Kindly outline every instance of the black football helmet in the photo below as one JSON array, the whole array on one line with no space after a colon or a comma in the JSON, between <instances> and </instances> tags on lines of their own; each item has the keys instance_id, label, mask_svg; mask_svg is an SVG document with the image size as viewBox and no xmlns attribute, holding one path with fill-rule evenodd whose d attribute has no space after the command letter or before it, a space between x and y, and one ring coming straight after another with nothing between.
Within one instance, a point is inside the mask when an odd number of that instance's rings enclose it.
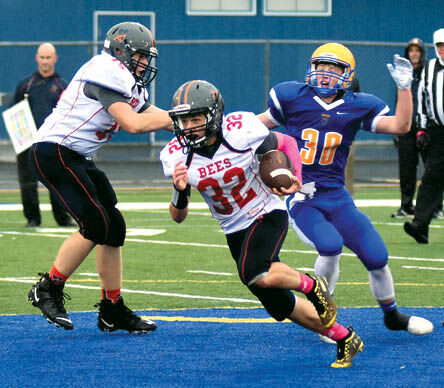
<instances>
[{"instance_id":1,"label":"black football helmet","mask_svg":"<svg viewBox=\"0 0 444 388\"><path fill-rule=\"evenodd\" d=\"M205 146L210 138L220 133L222 125L224 112L224 102L222 96L217 88L209 82L201 80L194 80L186 82L180 86L173 96L172 105L172 109L169 114L173 122L174 132L180 144L185 149L190 148L199 148ZM197 137L196 132L203 130L202 126L184 129L181 123L181 118L185 116L191 116L202 113L206 116L205 133L204 137Z\"/></svg>"},{"instance_id":2,"label":"black football helmet","mask_svg":"<svg viewBox=\"0 0 444 388\"><path fill-rule=\"evenodd\" d=\"M123 22L114 26L107 32L104 44L104 51L121 61L130 71L133 75L137 83L146 88L153 80L158 72L154 62L158 56L158 52L155 46L155 41L150 30L141 24L133 22ZM148 65L135 60L133 55L137 52L146 55L148 60ZM138 66L145 69L141 74L137 74L136 70Z\"/></svg>"}]
</instances>

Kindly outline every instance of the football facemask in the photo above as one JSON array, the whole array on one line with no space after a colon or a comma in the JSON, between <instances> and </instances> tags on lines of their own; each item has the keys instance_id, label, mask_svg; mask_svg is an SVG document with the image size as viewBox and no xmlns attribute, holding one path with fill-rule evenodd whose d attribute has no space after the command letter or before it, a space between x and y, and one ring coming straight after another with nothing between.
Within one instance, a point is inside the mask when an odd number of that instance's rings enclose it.
<instances>
[{"instance_id":1,"label":"football facemask","mask_svg":"<svg viewBox=\"0 0 444 388\"><path fill-rule=\"evenodd\" d=\"M124 65L133 75L137 84L146 87L153 81L157 73L157 69L155 66L155 60L158 56L158 52L155 46L155 42L153 37L151 31L144 26L138 23L128 22L124 22L114 26L107 32L104 44L104 51L121 61ZM137 52L147 57L147 64L135 59L134 56Z\"/></svg>"},{"instance_id":2,"label":"football facemask","mask_svg":"<svg viewBox=\"0 0 444 388\"><path fill-rule=\"evenodd\" d=\"M172 109L169 114L173 122L174 132L179 142L184 149L189 148L200 148L207 145L209 139L216 135L220 132L222 124L224 108L224 104L223 99L219 91L215 86L208 82L200 80L194 80L187 82L180 86L173 96ZM192 117L202 113L207 120L204 124L193 127L189 127L185 129L182 119Z\"/></svg>"},{"instance_id":3,"label":"football facemask","mask_svg":"<svg viewBox=\"0 0 444 388\"><path fill-rule=\"evenodd\" d=\"M354 77L355 61L353 55L349 49L342 45L337 43L329 43L321 46L315 50L308 64L306 78L306 83L310 86L314 88L316 93L321 97L328 97L336 94L339 90L343 90L349 88ZM324 68L318 69L319 63L332 64L343 69L342 74ZM335 84L331 86L332 80L336 80Z\"/></svg>"},{"instance_id":4,"label":"football facemask","mask_svg":"<svg viewBox=\"0 0 444 388\"><path fill-rule=\"evenodd\" d=\"M216 133L209 131L213 120L213 115L209 112L207 108L188 109L183 106L178 106L177 109L170 112L170 116L173 122L173 131L179 143L184 149L190 148L201 148L207 144L207 140ZM202 115L203 114L205 118L205 122L201 124L200 123L194 126L190 126L184 122L190 123L194 117Z\"/></svg>"}]
</instances>

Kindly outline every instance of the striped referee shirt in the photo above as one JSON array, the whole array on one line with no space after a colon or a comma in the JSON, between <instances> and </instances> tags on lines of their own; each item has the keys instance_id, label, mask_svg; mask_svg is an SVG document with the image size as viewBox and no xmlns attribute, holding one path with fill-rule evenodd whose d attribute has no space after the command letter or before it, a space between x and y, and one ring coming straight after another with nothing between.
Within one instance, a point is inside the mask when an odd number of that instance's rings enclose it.
<instances>
[{"instance_id":1,"label":"striped referee shirt","mask_svg":"<svg viewBox=\"0 0 444 388\"><path fill-rule=\"evenodd\" d=\"M444 66L435 58L428 61L422 72L418 90L418 121L417 123L419 128L425 129L429 126L437 126L444 127Z\"/></svg>"}]
</instances>

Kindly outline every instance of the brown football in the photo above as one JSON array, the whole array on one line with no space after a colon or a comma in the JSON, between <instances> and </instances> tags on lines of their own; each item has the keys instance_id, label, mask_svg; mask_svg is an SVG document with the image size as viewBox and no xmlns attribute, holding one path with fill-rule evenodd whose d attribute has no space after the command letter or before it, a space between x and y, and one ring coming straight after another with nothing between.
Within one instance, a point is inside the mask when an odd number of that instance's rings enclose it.
<instances>
[{"instance_id":1,"label":"brown football","mask_svg":"<svg viewBox=\"0 0 444 388\"><path fill-rule=\"evenodd\" d=\"M293 174L293 170L289 158L282 151L276 150L271 150L264 154L259 166L259 174L264 183L270 188L275 188L279 190L281 187L288 188L291 186L292 182L291 178Z\"/></svg>"}]
</instances>

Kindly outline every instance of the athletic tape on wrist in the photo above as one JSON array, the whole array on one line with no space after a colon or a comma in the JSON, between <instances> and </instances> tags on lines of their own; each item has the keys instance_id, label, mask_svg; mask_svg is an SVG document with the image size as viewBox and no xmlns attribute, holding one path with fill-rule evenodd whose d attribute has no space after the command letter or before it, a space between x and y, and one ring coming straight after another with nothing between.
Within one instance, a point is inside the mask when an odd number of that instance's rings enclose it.
<instances>
[{"instance_id":1,"label":"athletic tape on wrist","mask_svg":"<svg viewBox=\"0 0 444 388\"><path fill-rule=\"evenodd\" d=\"M187 207L188 203L188 196L190 196L190 186L191 185L187 184L186 188L182 190L178 190L174 184L173 187L171 202L176 209L184 209Z\"/></svg>"}]
</instances>

